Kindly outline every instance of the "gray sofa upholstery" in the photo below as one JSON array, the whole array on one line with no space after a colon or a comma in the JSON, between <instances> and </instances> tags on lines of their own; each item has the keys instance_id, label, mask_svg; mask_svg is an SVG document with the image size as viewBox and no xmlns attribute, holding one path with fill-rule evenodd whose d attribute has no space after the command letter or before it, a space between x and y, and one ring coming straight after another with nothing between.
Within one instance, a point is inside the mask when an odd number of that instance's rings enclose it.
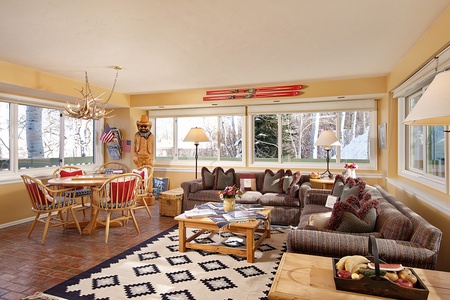
<instances>
[{"instance_id":1,"label":"gray sofa upholstery","mask_svg":"<svg viewBox=\"0 0 450 300\"><path fill-rule=\"evenodd\" d=\"M289 193L263 193L264 172L236 172L235 177L235 185L240 188L240 178L241 174L256 174L256 191L248 191L236 202L241 203L258 203L262 205L275 207L271 213L271 223L277 225L292 225L296 226L299 222L301 211L301 199L300 186L303 184L310 187L309 179L309 175L302 175L298 184L291 188ZM183 211L189 210L193 208L197 205L203 204L207 202L221 202L217 194L220 190L210 189L204 189L201 178L193 180L182 182L181 186L184 192L183 205Z\"/></svg>"},{"instance_id":2,"label":"gray sofa upholstery","mask_svg":"<svg viewBox=\"0 0 450 300\"><path fill-rule=\"evenodd\" d=\"M366 186L366 192L371 192L372 198L379 201L380 213L377 218L374 232L366 233L348 233L316 228L308 224L309 216L315 213L331 211L324 206L328 195L332 192L328 190L318 190L305 187L304 208L297 229L288 231L287 240L287 251L292 252L339 258L348 255L367 255L371 252L368 248L368 235L375 235L380 256L389 263L400 263L406 266L430 269L435 269L439 252L442 232L376 184L374 187Z\"/></svg>"}]
</instances>

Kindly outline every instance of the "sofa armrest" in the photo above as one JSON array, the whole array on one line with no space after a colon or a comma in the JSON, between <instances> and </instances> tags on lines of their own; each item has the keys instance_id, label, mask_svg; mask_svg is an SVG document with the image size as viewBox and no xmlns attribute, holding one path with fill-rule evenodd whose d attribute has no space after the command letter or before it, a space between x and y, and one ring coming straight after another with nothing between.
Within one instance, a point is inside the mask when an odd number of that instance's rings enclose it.
<instances>
[{"instance_id":1,"label":"sofa armrest","mask_svg":"<svg viewBox=\"0 0 450 300\"><path fill-rule=\"evenodd\" d=\"M321 205L325 205L328 195L331 195L331 190L319 189L310 189L305 192L304 205L312 204Z\"/></svg>"}]
</instances>

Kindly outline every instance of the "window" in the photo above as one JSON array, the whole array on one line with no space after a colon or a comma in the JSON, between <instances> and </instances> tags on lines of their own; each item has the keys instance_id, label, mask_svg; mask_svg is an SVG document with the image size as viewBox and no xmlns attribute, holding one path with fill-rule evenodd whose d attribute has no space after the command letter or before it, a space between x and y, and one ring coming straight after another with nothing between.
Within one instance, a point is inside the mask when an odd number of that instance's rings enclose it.
<instances>
[{"instance_id":1,"label":"window","mask_svg":"<svg viewBox=\"0 0 450 300\"><path fill-rule=\"evenodd\" d=\"M90 165L94 168L96 153L100 153L101 147L96 146L95 139L95 121L78 119L63 116L60 109L53 103L42 100L5 96L0 95L0 157L2 182L6 183L10 179L17 179L17 173L22 173L24 169L31 174L45 175L50 172L42 172L42 168L51 168L62 165ZM10 124L17 124L15 127ZM41 105L49 105L45 107Z\"/></svg>"},{"instance_id":2,"label":"window","mask_svg":"<svg viewBox=\"0 0 450 300\"><path fill-rule=\"evenodd\" d=\"M326 150L322 147L315 147L315 142L322 131L329 130L335 132L340 139L341 147L332 147L330 152L331 162L349 161L361 164L370 164L371 155L370 140L370 128L373 120L369 111L347 111L343 112L323 112L280 114L257 114L253 116L254 140L254 159L255 163L262 162L303 163L325 161L326 157ZM281 154L277 149L282 149Z\"/></svg>"},{"instance_id":3,"label":"window","mask_svg":"<svg viewBox=\"0 0 450 300\"><path fill-rule=\"evenodd\" d=\"M9 103L0 102L0 157L1 171L10 170L10 107Z\"/></svg>"},{"instance_id":4,"label":"window","mask_svg":"<svg viewBox=\"0 0 450 300\"><path fill-rule=\"evenodd\" d=\"M231 108L212 109L210 108L206 109L166 110L150 112L150 117L154 118L155 148L155 164L176 164L181 165L186 164L191 164L195 157L196 148L193 142L184 142L184 138L192 127L201 127L210 141L202 142L198 144L198 161L205 165L217 164L218 165L242 165L244 157L243 152L245 148L244 143L245 122L244 111L242 107L233 107Z\"/></svg>"},{"instance_id":5,"label":"window","mask_svg":"<svg viewBox=\"0 0 450 300\"><path fill-rule=\"evenodd\" d=\"M359 100L357 101L343 101L293 104L261 105L253 105L246 108L237 107L214 109L196 109L151 111L149 115L153 118L155 126L156 156L155 164L166 165L176 165L191 164L195 155L194 143L182 142L190 128L195 126L203 128L210 141L198 144L198 159L204 165L223 165L246 166L246 151L249 151L250 166L259 167L283 167L287 165L309 168L323 168L323 164L326 160L325 148L313 146L322 130L332 130L336 132L343 147L332 147L330 154L333 168L343 168L344 162L357 162L363 169L377 169L376 152L376 130L370 130L377 127L376 112L376 102L372 100ZM250 137L246 138L246 123L249 128L248 132ZM243 116L247 109L248 117Z\"/></svg>"},{"instance_id":6,"label":"window","mask_svg":"<svg viewBox=\"0 0 450 300\"><path fill-rule=\"evenodd\" d=\"M442 181L440 178L445 179L445 145L444 126L405 126L404 128L405 132L404 139L406 145L405 150L406 150L404 162L404 171L411 172L417 175L427 177L433 180ZM410 95L405 97L403 109L405 112L405 116L411 111L419 100L425 90L426 89L420 89L419 91Z\"/></svg>"},{"instance_id":7,"label":"window","mask_svg":"<svg viewBox=\"0 0 450 300\"><path fill-rule=\"evenodd\" d=\"M448 162L448 151L445 140L445 128L442 126L422 126L404 125L403 121L419 100L428 86L434 78L436 74L450 67L450 51L446 49L427 64L421 69L393 91L393 98L396 98L398 102L398 176L405 178L444 193L448 193L448 187L450 184L450 178L446 178L446 165Z\"/></svg>"}]
</instances>

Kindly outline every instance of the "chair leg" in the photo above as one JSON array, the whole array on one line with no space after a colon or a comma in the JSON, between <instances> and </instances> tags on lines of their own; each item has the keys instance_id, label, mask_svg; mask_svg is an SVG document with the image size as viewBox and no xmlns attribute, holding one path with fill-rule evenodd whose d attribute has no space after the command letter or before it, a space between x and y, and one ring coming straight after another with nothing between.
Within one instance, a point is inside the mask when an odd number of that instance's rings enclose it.
<instances>
[{"instance_id":1,"label":"chair leg","mask_svg":"<svg viewBox=\"0 0 450 300\"><path fill-rule=\"evenodd\" d=\"M144 198L143 200L142 198L143 202L143 203L148 214L151 219L152 217L152 215L148 206Z\"/></svg>"},{"instance_id":2,"label":"chair leg","mask_svg":"<svg viewBox=\"0 0 450 300\"><path fill-rule=\"evenodd\" d=\"M47 234L49 228L51 217L51 213L48 213L47 218L44 229L42 240L41 244L44 245Z\"/></svg>"},{"instance_id":3,"label":"chair leg","mask_svg":"<svg viewBox=\"0 0 450 300\"><path fill-rule=\"evenodd\" d=\"M130 209L129 212L131 215L131 217L132 219L137 232L139 233L137 234L140 234L140 230L133 211L134 210Z\"/></svg>"},{"instance_id":4,"label":"chair leg","mask_svg":"<svg viewBox=\"0 0 450 300\"><path fill-rule=\"evenodd\" d=\"M31 226L28 234L28 239L31 235L32 231L33 231L38 220L40 215L40 213L37 213L37 214Z\"/></svg>"},{"instance_id":5,"label":"chair leg","mask_svg":"<svg viewBox=\"0 0 450 300\"><path fill-rule=\"evenodd\" d=\"M77 228L80 234L81 236L82 234L81 228L78 221L74 210L72 206L70 209L69 207L72 216L76 225Z\"/></svg>"},{"instance_id":6,"label":"chair leg","mask_svg":"<svg viewBox=\"0 0 450 300\"><path fill-rule=\"evenodd\" d=\"M83 218L87 217L85 215L85 208L86 210L85 204L84 197L85 196L81 197L82 206L83 214Z\"/></svg>"},{"instance_id":7,"label":"chair leg","mask_svg":"<svg viewBox=\"0 0 450 300\"><path fill-rule=\"evenodd\" d=\"M105 225L105 243L109 242L108 241L109 233L110 222L111 218L111 212L108 211Z\"/></svg>"}]
</instances>

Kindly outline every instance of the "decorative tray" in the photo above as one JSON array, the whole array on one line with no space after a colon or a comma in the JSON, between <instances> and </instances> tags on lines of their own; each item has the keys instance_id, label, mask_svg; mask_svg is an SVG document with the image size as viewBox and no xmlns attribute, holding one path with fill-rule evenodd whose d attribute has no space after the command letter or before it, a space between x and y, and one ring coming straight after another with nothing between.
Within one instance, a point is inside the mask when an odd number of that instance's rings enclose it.
<instances>
[{"instance_id":1,"label":"decorative tray","mask_svg":"<svg viewBox=\"0 0 450 300\"><path fill-rule=\"evenodd\" d=\"M375 264L375 276L370 276L366 275L359 279L343 278L337 276L336 264L339 260L339 258L333 258L332 262L333 264L334 278L336 289L339 290L354 292L391 298L408 300L412 299L419 300L426 300L428 297L429 291L422 281L417 275L412 268L409 268L414 276L417 278L417 282L415 283L413 288L400 286L400 285L393 282L386 278L380 276L380 261L376 244L376 239L372 236L369 237L369 249L372 249L372 255L366 258ZM381 263L385 263L382 260Z\"/></svg>"}]
</instances>

